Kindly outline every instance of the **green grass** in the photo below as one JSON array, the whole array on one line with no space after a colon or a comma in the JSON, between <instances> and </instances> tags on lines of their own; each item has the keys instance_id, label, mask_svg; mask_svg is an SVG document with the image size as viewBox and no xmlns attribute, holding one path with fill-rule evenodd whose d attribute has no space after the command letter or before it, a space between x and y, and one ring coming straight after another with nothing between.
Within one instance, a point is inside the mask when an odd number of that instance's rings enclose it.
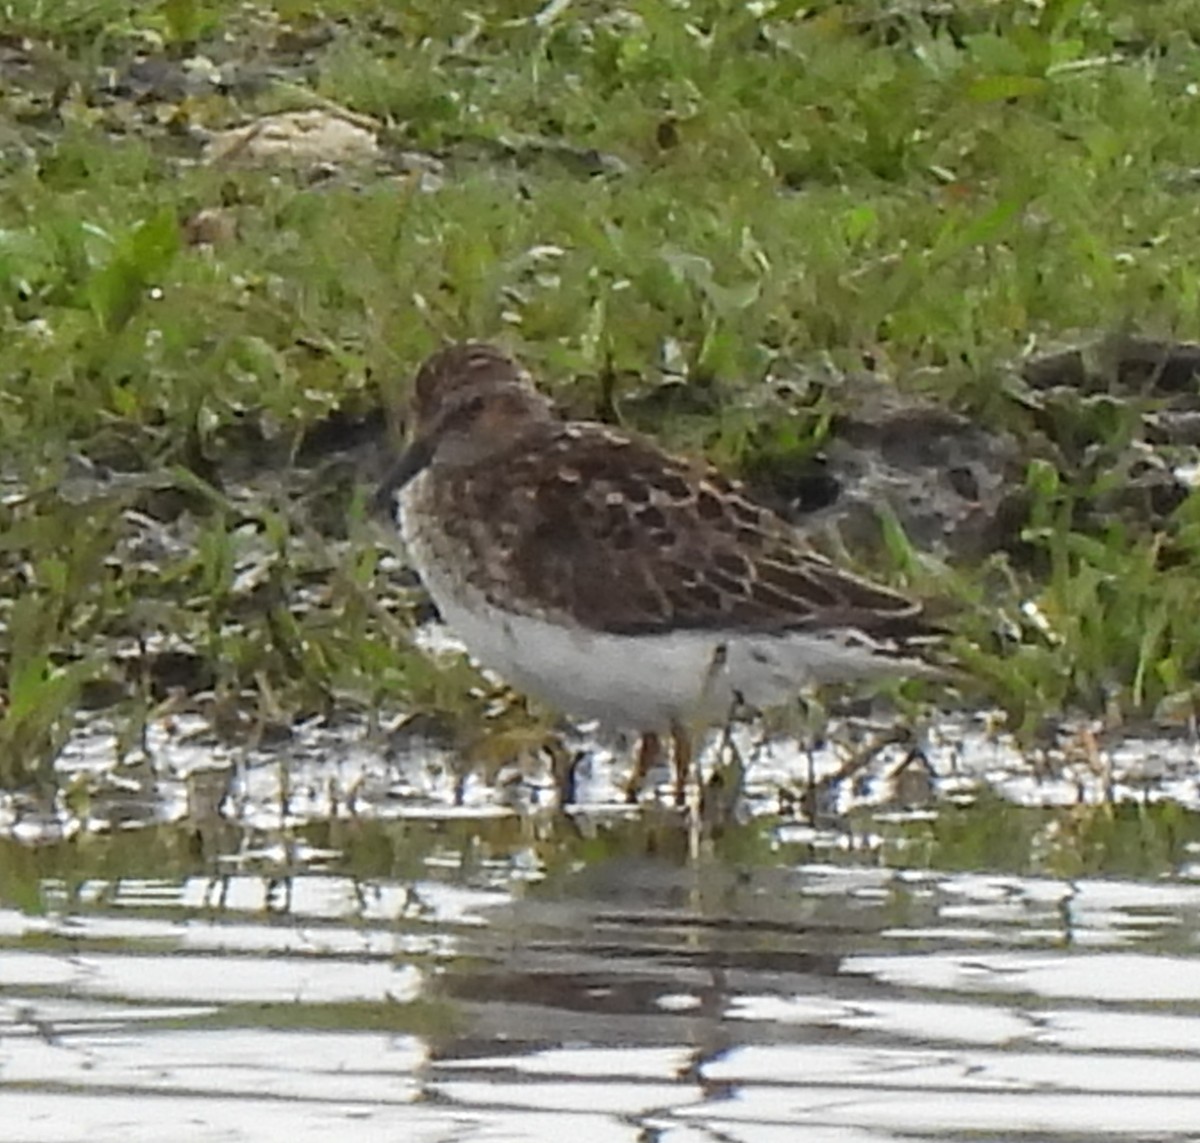
<instances>
[{"instance_id":1,"label":"green grass","mask_svg":"<svg viewBox=\"0 0 1200 1143\"><path fill-rule=\"evenodd\" d=\"M580 414L625 407L638 426L748 473L771 451L802 456L828 429L833 408L795 410L760 382L813 367L858 368L869 354L896 382L1019 437L1031 459L1025 557L941 574L931 586L975 605L964 618L972 669L1021 726L1076 709L1131 718L1189 701L1200 652L1196 508L1189 498L1159 534L1137 519L1097 512L1140 430L1139 404L1060 409L1051 436L1007 371L1028 347L1119 328L1187 338L1198 335L1194 142L1200 130L1194 63L1200 18L1193 3L962 3L934 19L912 4L573 3L540 20L536 4L277 3L272 13L177 0L155 6L17 1L5 9L15 34L30 40L29 65L2 92L9 141L0 180L0 475L27 495L0 503L0 775L7 783L45 773L90 682L120 675L131 711L161 699L115 652L157 633L186 641L212 666L218 707L240 709L254 725L347 706L428 704L473 724L484 710L378 617L378 552L362 529L352 470L269 480L327 415L401 402L412 367L442 336L500 337L522 352ZM201 166L187 128L218 129L267 111L332 103L378 119L385 151L430 150L446 163L442 188L429 194L381 165L313 182L301 173ZM134 102L110 91L137 51L184 59L194 48L222 65L273 66L273 82ZM184 245L176 224L197 208L225 205L238 216L239 239L208 253ZM994 614L1015 618L1024 600L1037 600L1053 634L997 647ZM667 355L705 400L686 414L653 413ZM56 494L83 457L112 475L73 498ZM180 541L146 557L147 514ZM310 44L300 64L284 33Z\"/></svg>"}]
</instances>

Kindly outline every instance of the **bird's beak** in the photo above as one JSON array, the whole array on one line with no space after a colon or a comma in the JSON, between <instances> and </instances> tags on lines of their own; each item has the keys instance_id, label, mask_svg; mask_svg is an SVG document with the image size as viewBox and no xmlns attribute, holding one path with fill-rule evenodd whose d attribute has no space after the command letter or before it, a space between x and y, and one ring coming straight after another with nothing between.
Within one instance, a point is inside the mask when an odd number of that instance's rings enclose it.
<instances>
[{"instance_id":1,"label":"bird's beak","mask_svg":"<svg viewBox=\"0 0 1200 1143\"><path fill-rule=\"evenodd\" d=\"M414 440L408 447L390 470L374 495L371 502L372 512L395 515L395 496L430 463L434 452L432 438L427 437Z\"/></svg>"}]
</instances>

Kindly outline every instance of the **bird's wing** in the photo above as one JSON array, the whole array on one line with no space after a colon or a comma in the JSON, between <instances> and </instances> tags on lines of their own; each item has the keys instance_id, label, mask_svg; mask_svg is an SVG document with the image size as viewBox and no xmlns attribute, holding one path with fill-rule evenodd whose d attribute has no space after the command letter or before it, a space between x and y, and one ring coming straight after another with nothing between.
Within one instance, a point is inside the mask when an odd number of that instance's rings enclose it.
<instances>
[{"instance_id":1,"label":"bird's wing","mask_svg":"<svg viewBox=\"0 0 1200 1143\"><path fill-rule=\"evenodd\" d=\"M587 628L610 633L647 633L677 629L739 629L764 633L849 627L876 638L906 638L922 634L921 606L901 595L842 570L807 546L796 531L708 464L668 456L651 443L592 424L559 424L533 447L513 452L500 472L477 473L473 496L487 500L480 515L492 561L487 575L523 601L538 600L544 613L570 617Z\"/></svg>"}]
</instances>

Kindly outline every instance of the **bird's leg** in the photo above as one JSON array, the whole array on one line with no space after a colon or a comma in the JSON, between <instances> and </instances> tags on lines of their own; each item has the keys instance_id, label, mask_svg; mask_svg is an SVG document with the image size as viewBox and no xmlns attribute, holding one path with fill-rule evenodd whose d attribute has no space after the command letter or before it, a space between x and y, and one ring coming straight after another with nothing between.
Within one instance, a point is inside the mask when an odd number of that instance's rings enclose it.
<instances>
[{"instance_id":1,"label":"bird's leg","mask_svg":"<svg viewBox=\"0 0 1200 1143\"><path fill-rule=\"evenodd\" d=\"M551 761L551 767L557 793L559 807L564 808L575 804L577 794L577 773L582 756L579 752L568 751L560 741L550 741L545 746Z\"/></svg>"},{"instance_id":2,"label":"bird's leg","mask_svg":"<svg viewBox=\"0 0 1200 1143\"><path fill-rule=\"evenodd\" d=\"M674 771L674 800L677 807L685 805L687 785L694 761L691 737L686 727L674 720L671 725L672 755Z\"/></svg>"},{"instance_id":3,"label":"bird's leg","mask_svg":"<svg viewBox=\"0 0 1200 1143\"><path fill-rule=\"evenodd\" d=\"M799 693L797 698L801 724L798 740L807 760L807 782L803 799L804 810L809 822L815 825L822 813L823 790L817 780L815 750L817 745L813 714L815 709L823 731L826 723L826 712L814 690Z\"/></svg>"},{"instance_id":4,"label":"bird's leg","mask_svg":"<svg viewBox=\"0 0 1200 1143\"><path fill-rule=\"evenodd\" d=\"M636 803L647 776L662 757L662 741L656 732L651 731L643 734L640 740L636 757L634 771L625 789L626 801L631 804Z\"/></svg>"},{"instance_id":5,"label":"bird's leg","mask_svg":"<svg viewBox=\"0 0 1200 1143\"><path fill-rule=\"evenodd\" d=\"M728 646L724 642L714 646L700 686L693 716L687 723L679 719L673 719L671 725L675 778L674 799L676 806L685 806L688 779L694 776L696 795L694 808L698 810L701 794L701 773L699 759L694 750L694 742L704 734L706 715L712 708L716 683L726 668L728 657Z\"/></svg>"},{"instance_id":6,"label":"bird's leg","mask_svg":"<svg viewBox=\"0 0 1200 1143\"><path fill-rule=\"evenodd\" d=\"M745 762L733 736L733 728L739 714L746 714L747 707L740 693L735 692L723 729L717 756L717 764L702 790L700 806L702 819L708 825L718 829L734 819L738 802L743 790Z\"/></svg>"}]
</instances>

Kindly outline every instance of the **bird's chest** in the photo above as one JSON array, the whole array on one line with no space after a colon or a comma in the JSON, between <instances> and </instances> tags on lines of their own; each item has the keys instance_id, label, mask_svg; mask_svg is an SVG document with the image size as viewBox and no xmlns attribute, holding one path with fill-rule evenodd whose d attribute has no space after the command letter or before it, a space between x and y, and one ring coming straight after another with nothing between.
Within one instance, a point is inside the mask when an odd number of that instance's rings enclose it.
<instances>
[{"instance_id":1,"label":"bird's chest","mask_svg":"<svg viewBox=\"0 0 1200 1143\"><path fill-rule=\"evenodd\" d=\"M413 480L399 496L398 523L409 558L443 613L460 597L486 596L489 600L505 594L512 563L511 530L478 483L457 480L426 471Z\"/></svg>"},{"instance_id":2,"label":"bird's chest","mask_svg":"<svg viewBox=\"0 0 1200 1143\"><path fill-rule=\"evenodd\" d=\"M543 610L537 601L508 595L504 561L470 528L456 527L441 491L422 474L400 496L398 520L409 557L445 621L475 659L515 685L559 709L614 724L645 728L663 726L696 704L703 691L716 640L689 636L645 639L605 634L572 624L567 617Z\"/></svg>"}]
</instances>

